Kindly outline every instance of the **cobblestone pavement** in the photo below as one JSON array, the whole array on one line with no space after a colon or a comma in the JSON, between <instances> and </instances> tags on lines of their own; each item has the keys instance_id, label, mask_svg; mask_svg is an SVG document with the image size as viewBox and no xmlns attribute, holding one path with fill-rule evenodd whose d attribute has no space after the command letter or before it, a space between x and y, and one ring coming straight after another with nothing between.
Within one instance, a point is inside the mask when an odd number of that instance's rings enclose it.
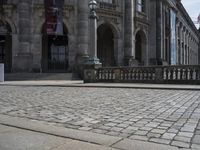
<instances>
[{"instance_id":1,"label":"cobblestone pavement","mask_svg":"<svg viewBox=\"0 0 200 150\"><path fill-rule=\"evenodd\" d=\"M200 149L200 91L194 91L153 90L131 89L88 88L68 87L48 87L4 86L0 86L0 113L8 115L29 118L54 123L57 125L75 129L116 136L144 141L148 141L158 143L176 146L182 148L187 148Z\"/></svg>"}]
</instances>

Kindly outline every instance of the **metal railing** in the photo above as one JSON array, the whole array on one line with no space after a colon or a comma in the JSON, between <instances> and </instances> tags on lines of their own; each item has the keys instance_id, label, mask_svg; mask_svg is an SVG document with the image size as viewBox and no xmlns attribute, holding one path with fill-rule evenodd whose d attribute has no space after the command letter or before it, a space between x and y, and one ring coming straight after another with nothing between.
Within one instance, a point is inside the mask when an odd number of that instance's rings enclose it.
<instances>
[{"instance_id":1,"label":"metal railing","mask_svg":"<svg viewBox=\"0 0 200 150\"><path fill-rule=\"evenodd\" d=\"M189 84L200 84L200 65L189 65L185 66L167 66L137 67L123 67L103 68L89 70L85 70L84 77L84 81L87 82L104 82L133 83L158 83Z\"/></svg>"}]
</instances>

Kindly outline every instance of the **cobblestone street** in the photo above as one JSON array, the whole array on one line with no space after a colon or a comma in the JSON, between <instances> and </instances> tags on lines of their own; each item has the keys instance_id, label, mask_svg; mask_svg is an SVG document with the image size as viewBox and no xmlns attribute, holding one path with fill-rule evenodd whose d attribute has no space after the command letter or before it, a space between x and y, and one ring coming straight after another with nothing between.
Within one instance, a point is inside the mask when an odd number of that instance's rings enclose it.
<instances>
[{"instance_id":1,"label":"cobblestone street","mask_svg":"<svg viewBox=\"0 0 200 150\"><path fill-rule=\"evenodd\" d=\"M41 120L47 122L54 123L59 126L103 134L117 136L137 140L146 141L174 146L182 148L187 148L200 149L200 91L174 90L131 89L109 88L90 88L72 87L28 86L0 86L0 113L11 116L16 116L30 119Z\"/></svg>"}]
</instances>

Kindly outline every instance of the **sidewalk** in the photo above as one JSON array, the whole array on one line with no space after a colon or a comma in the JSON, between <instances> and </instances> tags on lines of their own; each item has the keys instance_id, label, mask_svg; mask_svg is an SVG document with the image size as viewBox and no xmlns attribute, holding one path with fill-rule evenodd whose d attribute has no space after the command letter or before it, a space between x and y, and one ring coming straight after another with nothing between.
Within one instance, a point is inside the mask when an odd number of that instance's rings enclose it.
<instances>
[{"instance_id":1,"label":"sidewalk","mask_svg":"<svg viewBox=\"0 0 200 150\"><path fill-rule=\"evenodd\" d=\"M79 140L73 140L68 138L64 138L47 134L36 132L31 131L3 125L0 125L0 150L116 150L111 148L90 143L78 141Z\"/></svg>"},{"instance_id":2,"label":"sidewalk","mask_svg":"<svg viewBox=\"0 0 200 150\"><path fill-rule=\"evenodd\" d=\"M178 150L178 148L170 146L133 140L125 139L118 137L103 135L95 133L91 133L87 131L80 131L51 125L40 121L24 119L16 117L12 117L3 115L0 115L0 150ZM185 150L184 148L180 150Z\"/></svg>"},{"instance_id":3,"label":"sidewalk","mask_svg":"<svg viewBox=\"0 0 200 150\"><path fill-rule=\"evenodd\" d=\"M184 85L166 84L152 84L134 83L90 83L84 84L83 81L79 80L78 81L54 80L45 81L10 81L0 82L0 87L1 85L12 86L51 86L70 87L86 87L105 88L127 88L146 89L152 89L177 90L200 90L200 85Z\"/></svg>"}]
</instances>

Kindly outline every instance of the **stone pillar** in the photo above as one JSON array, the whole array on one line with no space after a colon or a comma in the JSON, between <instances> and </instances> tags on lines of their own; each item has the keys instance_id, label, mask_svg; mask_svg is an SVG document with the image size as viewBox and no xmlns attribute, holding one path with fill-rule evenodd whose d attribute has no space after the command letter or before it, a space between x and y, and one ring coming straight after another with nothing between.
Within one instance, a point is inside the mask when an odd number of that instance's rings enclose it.
<instances>
[{"instance_id":1,"label":"stone pillar","mask_svg":"<svg viewBox=\"0 0 200 150\"><path fill-rule=\"evenodd\" d=\"M24 71L26 72L31 70L32 60L32 56L30 52L30 37L31 39L30 33L30 29L31 21L30 17L31 7L31 1L29 0L19 0L18 7L18 14L19 22L18 20L19 36L19 47L18 52L15 59L16 60L14 68L15 71Z\"/></svg>"},{"instance_id":2,"label":"stone pillar","mask_svg":"<svg viewBox=\"0 0 200 150\"><path fill-rule=\"evenodd\" d=\"M83 64L88 58L89 42L89 13L88 0L78 0L78 18L77 22L78 32L77 40L78 48L77 57L78 64Z\"/></svg>"},{"instance_id":3,"label":"stone pillar","mask_svg":"<svg viewBox=\"0 0 200 150\"><path fill-rule=\"evenodd\" d=\"M134 6L135 1L133 0L125 0L125 23L124 40L125 38L124 43L124 49L125 65L132 66L130 65L134 65L135 61L134 62L135 58L135 41L134 28L134 24L135 8L135 4Z\"/></svg>"},{"instance_id":4,"label":"stone pillar","mask_svg":"<svg viewBox=\"0 0 200 150\"><path fill-rule=\"evenodd\" d=\"M162 17L163 19L162 15L163 15L162 7L163 3L162 5L162 0L157 0L156 3L156 15L157 19L156 24L156 39L157 37L156 42L157 40L156 49L156 53L157 65L162 65L162 56L163 44L162 40L163 42L163 22Z\"/></svg>"},{"instance_id":5,"label":"stone pillar","mask_svg":"<svg viewBox=\"0 0 200 150\"><path fill-rule=\"evenodd\" d=\"M182 59L183 61L182 55L183 57L183 46L182 48L183 40L183 26L181 24L180 29L180 62L181 66L183 63Z\"/></svg>"}]
</instances>

